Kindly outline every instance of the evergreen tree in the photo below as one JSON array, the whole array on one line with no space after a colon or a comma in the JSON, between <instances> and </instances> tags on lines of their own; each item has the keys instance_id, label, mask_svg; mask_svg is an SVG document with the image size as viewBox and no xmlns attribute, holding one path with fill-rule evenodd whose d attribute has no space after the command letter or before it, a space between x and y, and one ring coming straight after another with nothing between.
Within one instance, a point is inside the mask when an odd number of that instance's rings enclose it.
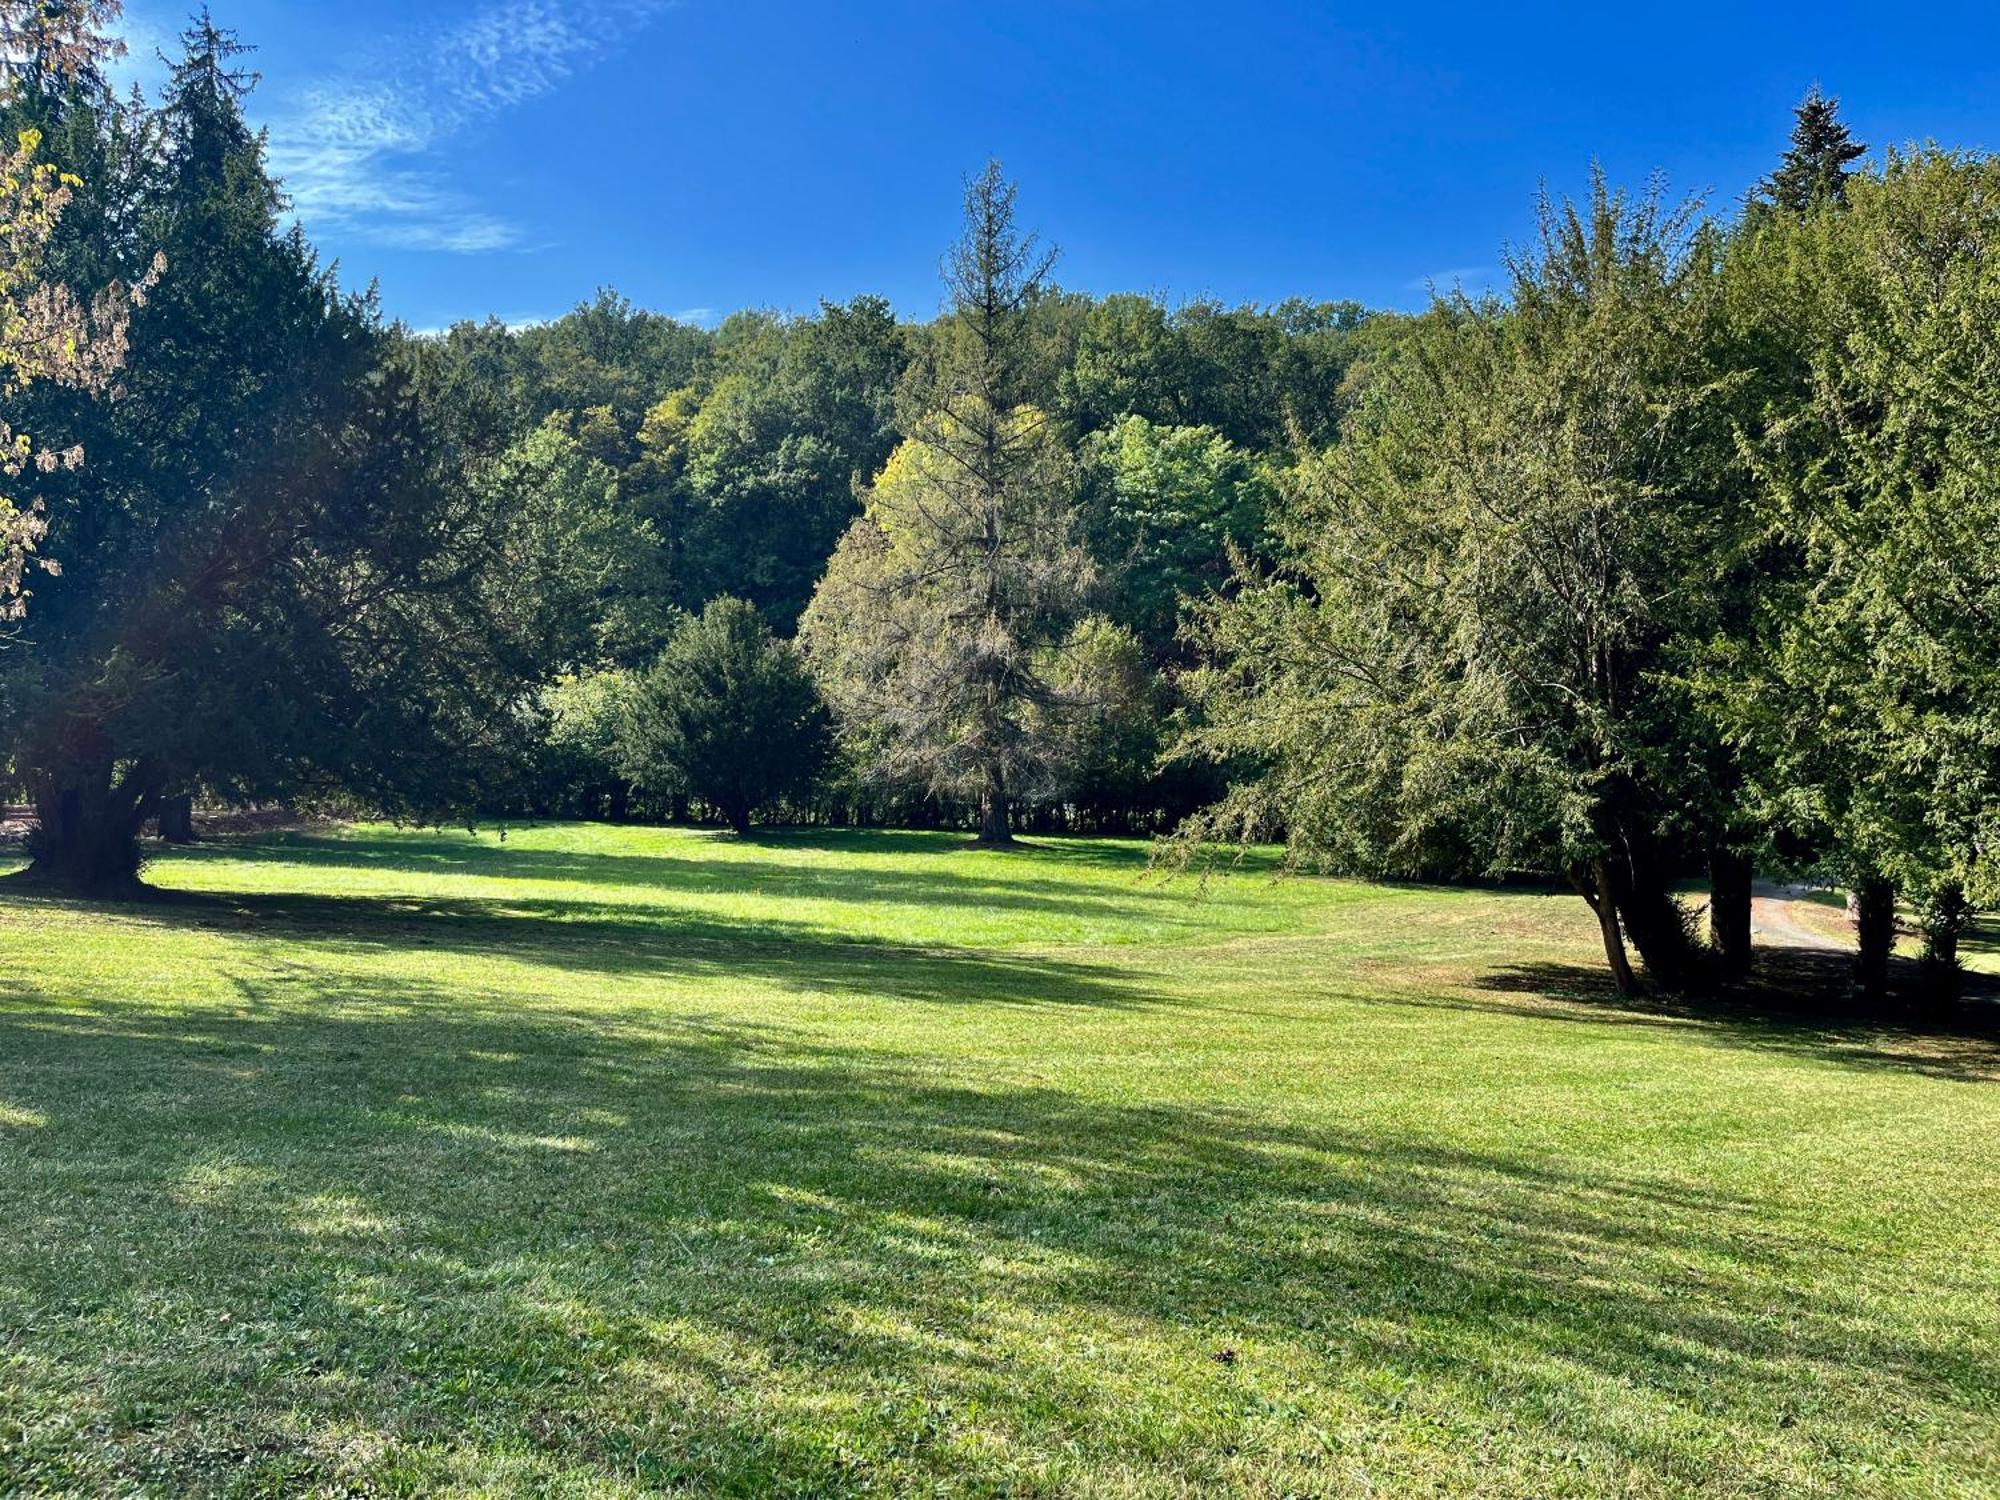
<instances>
[{"instance_id":1,"label":"evergreen tree","mask_svg":"<svg viewBox=\"0 0 2000 1500\"><path fill-rule=\"evenodd\" d=\"M1761 326L1764 347L1787 350L1799 373L1770 386L1751 442L1767 530L1790 555L1790 566L1768 570L1753 629L1724 678L1721 708L1777 821L1814 847L1823 870L1853 890L1860 925L1859 986L1873 999L1885 993L1898 891L1923 917L1938 979L1954 975L1956 939L1971 909L2000 904L2000 445L1993 419L2000 367L1990 330L2000 316L2000 279L1988 248L2000 232L2000 162L1932 150L1891 156L1881 172L1856 177L1844 213L1768 223L1742 246L1743 320Z\"/></svg>"},{"instance_id":2,"label":"evergreen tree","mask_svg":"<svg viewBox=\"0 0 2000 1500\"><path fill-rule=\"evenodd\" d=\"M823 685L851 734L869 740L884 771L979 801L982 845L1010 844L1012 804L1049 768L1061 741L1049 731L1069 707L1051 665L1084 610L1095 572L1079 537L1075 466L1058 430L1036 402L1048 373L1029 314L1043 294L1054 256L1015 230L1015 190L994 162L967 187L965 233L946 260L952 310L912 369L903 400L906 440L872 488L865 513L841 541L804 621L803 638Z\"/></svg>"},{"instance_id":3,"label":"evergreen tree","mask_svg":"<svg viewBox=\"0 0 2000 1500\"><path fill-rule=\"evenodd\" d=\"M69 250L113 268L162 247L173 267L132 325L121 399L92 405L60 392L38 397L37 422L81 441L94 460L87 474L50 476L45 552L62 570L38 585L29 629L0 646L0 744L37 805L33 874L78 889L128 888L139 866L138 829L167 799L201 784L231 797L305 796L345 789L383 807L435 812L464 805L513 738L514 704L540 669L535 636L517 623L554 612L517 607L497 579L562 576L520 566L520 509L539 503L533 487L471 482L402 339L382 327L370 300L343 297L299 232L278 229L283 203L241 105L254 79L237 66L241 45L204 15L188 30L156 127L142 132L137 166L90 187L92 236ZM115 113L87 79L74 79L69 116L97 122L100 156L116 155Z\"/></svg>"},{"instance_id":4,"label":"evergreen tree","mask_svg":"<svg viewBox=\"0 0 2000 1500\"><path fill-rule=\"evenodd\" d=\"M1732 449L1717 420L1703 330L1714 300L1713 237L1652 199L1631 203L1598 182L1588 206L1545 205L1540 246L1514 260L1511 304L1443 298L1386 361L1339 443L1302 464L1280 521L1283 568L1201 612L1212 663L1193 685L1207 716L1184 748L1220 760L1240 756L1266 768L1205 822L1247 835L1284 830L1297 856L1370 872L1542 870L1565 875L1596 914L1619 988L1632 988L1627 942L1662 984L1686 985L1698 959L1673 885L1718 821L1715 766L1724 749L1679 682L1685 655L1714 629L1707 579L1733 519L1716 476Z\"/></svg>"},{"instance_id":5,"label":"evergreen tree","mask_svg":"<svg viewBox=\"0 0 2000 1500\"><path fill-rule=\"evenodd\" d=\"M625 703L630 725L624 736L624 770L638 786L654 793L693 795L714 806L738 835L749 834L754 816L774 801L808 792L825 761L828 741L826 714L813 680L795 647L774 637L756 609L745 601L725 597L714 601L675 632L657 663L631 687Z\"/></svg>"},{"instance_id":6,"label":"evergreen tree","mask_svg":"<svg viewBox=\"0 0 2000 1500\"><path fill-rule=\"evenodd\" d=\"M1867 145L1853 140L1847 126L1838 118L1839 98L1825 96L1817 83L1796 108L1791 143L1779 167L1759 185L1754 200L1785 212L1801 215L1824 203L1845 203L1850 164L1866 155Z\"/></svg>"}]
</instances>

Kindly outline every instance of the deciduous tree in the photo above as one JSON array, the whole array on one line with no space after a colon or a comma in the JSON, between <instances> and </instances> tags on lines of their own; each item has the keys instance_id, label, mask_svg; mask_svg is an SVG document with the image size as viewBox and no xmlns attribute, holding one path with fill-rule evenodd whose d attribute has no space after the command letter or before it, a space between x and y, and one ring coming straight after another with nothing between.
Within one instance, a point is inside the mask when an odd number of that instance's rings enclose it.
<instances>
[{"instance_id":1,"label":"deciduous tree","mask_svg":"<svg viewBox=\"0 0 2000 1500\"><path fill-rule=\"evenodd\" d=\"M239 45L204 16L190 29L158 120L143 132L135 170L87 186L86 238L58 244L75 261L117 271L163 247L176 268L132 325L123 400L93 404L44 385L31 392L35 422L94 455L87 475L48 475L46 552L63 570L40 584L28 628L0 648L0 744L37 805L33 877L88 891L129 890L139 868L138 829L166 797L200 785L234 798L352 794L384 810L439 814L473 806L514 756L544 661L517 597L521 581L560 575L522 569L535 535L523 516L546 498L532 487L482 482L482 463L459 448L407 340L383 328L371 300L343 296L298 231L281 231L282 198L264 167L261 139L243 121ZM73 115L109 132L117 119L94 83L71 81Z\"/></svg>"},{"instance_id":2,"label":"deciduous tree","mask_svg":"<svg viewBox=\"0 0 2000 1500\"><path fill-rule=\"evenodd\" d=\"M11 148L0 154L0 396L9 406L0 420L0 472L12 488L27 475L79 467L84 457L82 446L38 447L32 434L16 425L20 397L33 385L46 381L94 396L106 392L124 361L130 306L145 299L164 266L157 263L137 275L131 288L115 279L94 297L80 298L48 271L51 240L83 179L44 157L44 132L65 94L101 86L100 64L125 50L107 29L121 14L120 0L81 0L71 5L46 0L0 0L0 101L13 134ZM47 525L40 496L0 495L0 620L18 619L26 608L26 580ZM44 557L40 567L53 572L60 563Z\"/></svg>"}]
</instances>

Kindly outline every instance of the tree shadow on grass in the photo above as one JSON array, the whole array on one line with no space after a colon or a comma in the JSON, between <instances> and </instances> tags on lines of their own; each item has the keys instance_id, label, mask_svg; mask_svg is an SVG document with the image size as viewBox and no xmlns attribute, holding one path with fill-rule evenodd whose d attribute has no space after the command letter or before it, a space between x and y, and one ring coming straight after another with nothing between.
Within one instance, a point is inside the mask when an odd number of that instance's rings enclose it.
<instances>
[{"instance_id":1,"label":"tree shadow on grass","mask_svg":"<svg viewBox=\"0 0 2000 1500\"><path fill-rule=\"evenodd\" d=\"M975 869L985 862L979 857L993 854L1001 867L1017 863L1099 868L1113 872L1142 872L1147 866L1150 846L1146 839L1084 835L1020 835L1012 845L999 848L975 844L970 830L938 831L849 828L826 828L758 827L750 841L759 847L798 848L821 852L849 852L859 855L892 854L971 855L970 865Z\"/></svg>"},{"instance_id":2,"label":"tree shadow on grass","mask_svg":"<svg viewBox=\"0 0 2000 1500\"><path fill-rule=\"evenodd\" d=\"M1603 967L1559 962L1519 963L1490 970L1477 980L1479 990L1552 1003L1526 1006L1444 997L1409 1003L1492 1010L1581 1024L1621 1027L1656 1025L1695 1028L1728 1045L1813 1058L1851 1066L1897 1070L1962 1082L2000 1082L2000 1009L1993 984L1983 976L1968 975L1965 1002L1946 1009L1921 1010L1911 1001L1901 1013L1870 1013L1851 996L1852 959L1843 953L1772 947L1759 952L1752 980L1703 994L1671 995L1659 992L1637 1000L1619 995ZM1915 965L1898 959L1892 992L1915 994L1920 981Z\"/></svg>"},{"instance_id":3,"label":"tree shadow on grass","mask_svg":"<svg viewBox=\"0 0 2000 1500\"><path fill-rule=\"evenodd\" d=\"M585 901L160 891L148 900L112 907L125 922L254 939L267 947L296 947L300 955L452 955L514 962L609 978L699 978L769 982L802 992L851 993L922 1002L1114 1007L1168 1003L1129 967L1027 953L913 945L844 934L803 921L772 918L730 920L673 909ZM63 910L81 905L66 898L23 896L15 904Z\"/></svg>"},{"instance_id":4,"label":"tree shadow on grass","mask_svg":"<svg viewBox=\"0 0 2000 1500\"><path fill-rule=\"evenodd\" d=\"M1158 883L1142 884L1148 871L1143 850L1106 846L1077 850L1064 845L1037 846L968 861L949 870L888 868L871 865L788 865L778 861L717 859L711 840L688 834L663 842L655 853L625 853L525 848L516 843L477 843L458 836L406 834L366 841L319 835L288 834L212 843L173 852L173 862L194 865L213 860L254 861L311 867L606 885L681 895L752 895L790 901L935 907L953 905L1123 920L1157 919L1180 896ZM908 839L923 839L912 851L938 856L951 850L939 837L870 833L794 833L755 840L758 848L881 854L896 852ZM1051 866L1103 873L1102 883L1035 875Z\"/></svg>"},{"instance_id":5,"label":"tree shadow on grass","mask_svg":"<svg viewBox=\"0 0 2000 1500\"><path fill-rule=\"evenodd\" d=\"M168 1491L473 1485L628 1484L712 1493L1062 1492L1121 1471L1141 1490L1324 1489L1340 1451L1386 1475L1430 1432L1422 1479L1489 1493L1562 1459L1577 1489L1796 1484L1857 1444L1977 1422L2000 1377L1988 1328L1945 1331L1907 1316L1911 1302L1948 1289L1894 1282L1897 1261L1859 1263L1807 1226L1696 1180L1612 1172L1497 1150L1450 1149L1395 1130L1292 1125L1226 1108L1139 1107L1018 1082L976 1086L892 1059L705 1017L625 1022L518 1009L518 997L375 980L252 1012L56 1014L0 980L0 1327L20 1428L0 1438L0 1467L89 1487L136 1483Z\"/></svg>"}]
</instances>

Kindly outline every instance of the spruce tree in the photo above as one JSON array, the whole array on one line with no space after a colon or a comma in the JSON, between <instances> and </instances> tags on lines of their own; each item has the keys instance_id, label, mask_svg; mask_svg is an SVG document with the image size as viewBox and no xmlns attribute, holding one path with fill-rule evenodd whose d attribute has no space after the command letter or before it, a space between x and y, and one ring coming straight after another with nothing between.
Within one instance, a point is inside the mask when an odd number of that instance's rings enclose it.
<instances>
[{"instance_id":1,"label":"spruce tree","mask_svg":"<svg viewBox=\"0 0 2000 1500\"><path fill-rule=\"evenodd\" d=\"M1825 203L1845 203L1850 164L1866 154L1866 144L1853 140L1846 124L1839 119L1839 98L1826 96L1816 83L1796 108L1791 143L1779 167L1759 185L1754 200L1797 215Z\"/></svg>"}]
</instances>

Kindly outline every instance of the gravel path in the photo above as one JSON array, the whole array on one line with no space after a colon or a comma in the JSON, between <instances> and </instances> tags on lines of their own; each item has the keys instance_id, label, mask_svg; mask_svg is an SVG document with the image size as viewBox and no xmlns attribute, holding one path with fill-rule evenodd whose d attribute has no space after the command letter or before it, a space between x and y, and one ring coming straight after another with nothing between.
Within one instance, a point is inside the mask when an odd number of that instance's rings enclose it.
<instances>
[{"instance_id":1,"label":"gravel path","mask_svg":"<svg viewBox=\"0 0 2000 1500\"><path fill-rule=\"evenodd\" d=\"M1753 935L1769 944L1821 951L1846 951L1847 945L1802 922L1795 912L1795 905L1805 902L1810 896L1809 888L1758 881L1753 889Z\"/></svg>"}]
</instances>

